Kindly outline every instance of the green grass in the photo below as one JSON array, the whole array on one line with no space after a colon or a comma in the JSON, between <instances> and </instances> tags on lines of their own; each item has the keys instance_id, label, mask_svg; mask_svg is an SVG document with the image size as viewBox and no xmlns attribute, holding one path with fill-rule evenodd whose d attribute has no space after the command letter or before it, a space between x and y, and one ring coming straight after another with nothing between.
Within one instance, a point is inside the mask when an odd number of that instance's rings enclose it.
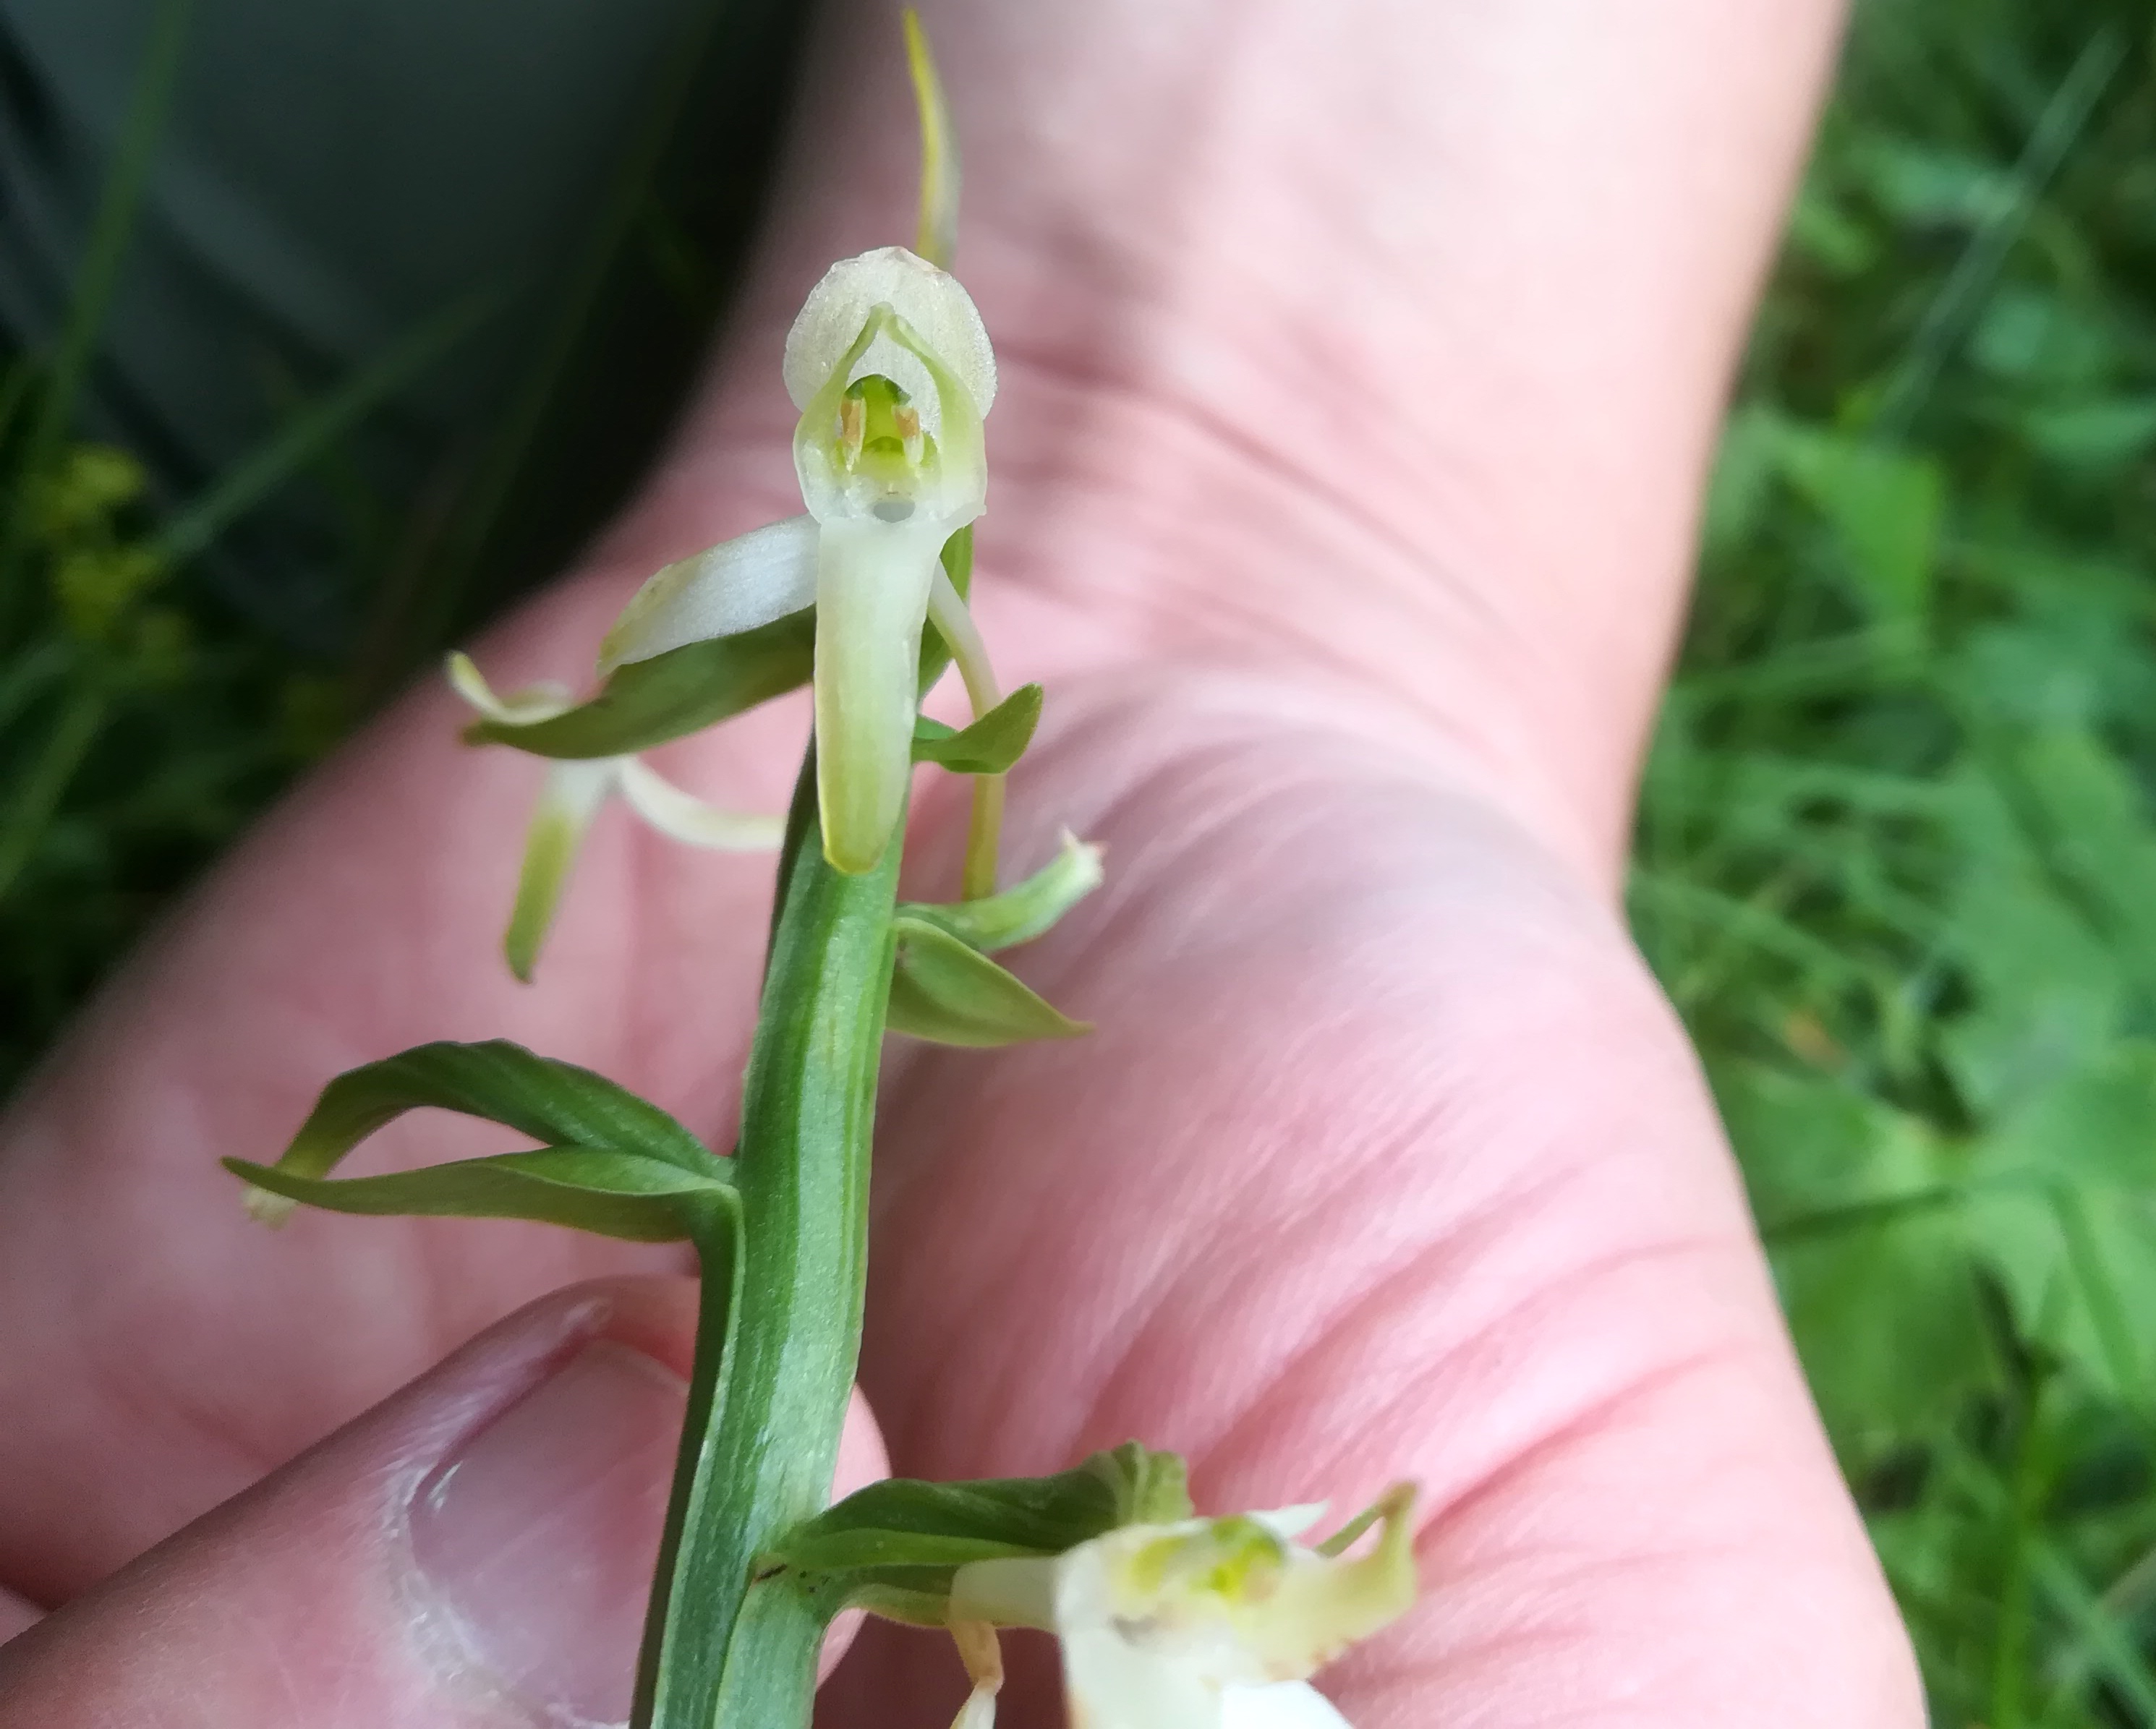
<instances>
[{"instance_id":1,"label":"green grass","mask_svg":"<svg viewBox=\"0 0 2156 1729\"><path fill-rule=\"evenodd\" d=\"M1753 345L1710 500L1700 598L1648 770L1632 895L1635 929L1702 1047L1730 1123L1805 1366L1917 1641L1940 1725L2156 1724L2156 95L2145 13L2087 1L1894 0L1865 11Z\"/></svg>"},{"instance_id":2,"label":"green grass","mask_svg":"<svg viewBox=\"0 0 2156 1729\"><path fill-rule=\"evenodd\" d=\"M2156 1725L2156 76L2145 13L2098 0L1876 0L1865 13L1758 332L1710 501L1699 602L1647 774L1632 901L1637 933L1702 1049L1738 1147L1806 1367L1917 1639L1941 1726ZM13 500L0 557L0 600L20 613L0 650L0 1088L14 1080L146 924L352 712L344 666L305 668L189 580L189 563L227 523L305 471L469 315L458 310L311 404L208 496L177 512L152 510L132 461L64 437L125 227L115 218L56 354L0 372L0 495ZM114 174L115 199L140 183L141 141Z\"/></svg>"}]
</instances>

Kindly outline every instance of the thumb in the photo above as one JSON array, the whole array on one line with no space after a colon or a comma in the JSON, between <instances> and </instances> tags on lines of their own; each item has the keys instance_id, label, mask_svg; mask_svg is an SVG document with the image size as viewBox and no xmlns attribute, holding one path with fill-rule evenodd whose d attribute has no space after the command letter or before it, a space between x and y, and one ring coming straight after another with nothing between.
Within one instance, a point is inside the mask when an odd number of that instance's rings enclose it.
<instances>
[{"instance_id":1,"label":"thumb","mask_svg":"<svg viewBox=\"0 0 2156 1729\"><path fill-rule=\"evenodd\" d=\"M694 1288L685 1279L616 1280L554 1294L495 1326L397 1395L0 1647L0 1724L155 1722L175 1729L490 1729L535 1721L614 1723L627 1716L642 1617L674 1465L694 1323ZM839 1465L841 1493L882 1474L882 1448L857 1397Z\"/></svg>"}]
</instances>

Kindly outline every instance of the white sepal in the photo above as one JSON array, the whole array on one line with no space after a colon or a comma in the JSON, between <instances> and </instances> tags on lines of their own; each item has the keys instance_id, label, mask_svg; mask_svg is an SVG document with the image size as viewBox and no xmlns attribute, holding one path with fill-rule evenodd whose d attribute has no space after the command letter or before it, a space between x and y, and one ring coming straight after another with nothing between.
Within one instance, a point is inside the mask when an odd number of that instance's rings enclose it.
<instances>
[{"instance_id":1,"label":"white sepal","mask_svg":"<svg viewBox=\"0 0 2156 1729\"><path fill-rule=\"evenodd\" d=\"M773 522L660 569L632 598L601 643L598 670L603 677L624 664L643 660L694 643L757 628L812 604L815 591L817 524L805 514Z\"/></svg>"},{"instance_id":2,"label":"white sepal","mask_svg":"<svg viewBox=\"0 0 2156 1729\"><path fill-rule=\"evenodd\" d=\"M446 674L454 692L485 718L508 725L528 725L553 718L575 705L575 698L563 685L544 680L504 697L496 694L469 656L459 651L447 655Z\"/></svg>"},{"instance_id":3,"label":"white sepal","mask_svg":"<svg viewBox=\"0 0 2156 1729\"><path fill-rule=\"evenodd\" d=\"M1330 1503L1322 1501L1299 1505L1276 1510L1252 1511L1247 1516L1281 1540L1291 1542L1323 1520ZM1066 835L1065 847L1075 844L1075 839Z\"/></svg>"},{"instance_id":4,"label":"white sepal","mask_svg":"<svg viewBox=\"0 0 2156 1729\"><path fill-rule=\"evenodd\" d=\"M1305 1681L1290 1681L1258 1687L1229 1686L1221 1695L1220 1729L1352 1729L1344 1717L1326 1697Z\"/></svg>"},{"instance_id":5,"label":"white sepal","mask_svg":"<svg viewBox=\"0 0 2156 1729\"><path fill-rule=\"evenodd\" d=\"M712 806L679 788L634 756L616 759L619 791L633 811L651 827L683 844L706 849L732 851L758 851L776 849L783 840L784 818L778 815L732 812Z\"/></svg>"},{"instance_id":6,"label":"white sepal","mask_svg":"<svg viewBox=\"0 0 2156 1729\"><path fill-rule=\"evenodd\" d=\"M784 383L796 408L805 408L824 386L879 305L890 306L947 365L970 393L977 414L985 415L995 398L997 379L993 349L975 305L956 279L905 248L893 246L880 249L834 264L811 291L786 339L783 364ZM920 361L886 336L854 361L848 372L852 377L876 372L891 378L922 404L926 422L935 398ZM941 438L942 429L930 421L927 430Z\"/></svg>"},{"instance_id":7,"label":"white sepal","mask_svg":"<svg viewBox=\"0 0 2156 1729\"><path fill-rule=\"evenodd\" d=\"M527 983L587 831L616 782L619 757L552 762L529 825L511 917L505 937L505 949L512 972Z\"/></svg>"}]
</instances>

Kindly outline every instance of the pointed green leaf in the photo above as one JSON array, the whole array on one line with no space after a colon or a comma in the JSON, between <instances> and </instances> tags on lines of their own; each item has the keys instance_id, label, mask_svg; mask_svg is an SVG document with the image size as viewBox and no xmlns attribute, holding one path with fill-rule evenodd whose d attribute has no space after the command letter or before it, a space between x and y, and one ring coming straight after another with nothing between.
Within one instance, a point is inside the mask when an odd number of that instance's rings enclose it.
<instances>
[{"instance_id":1,"label":"pointed green leaf","mask_svg":"<svg viewBox=\"0 0 2156 1729\"><path fill-rule=\"evenodd\" d=\"M1029 941L1051 928L1076 902L1101 883L1101 849L1082 843L1066 833L1061 851L1048 865L1016 885L994 895L952 904L901 903L897 916L940 928L977 951L988 952Z\"/></svg>"},{"instance_id":2,"label":"pointed green leaf","mask_svg":"<svg viewBox=\"0 0 2156 1729\"><path fill-rule=\"evenodd\" d=\"M790 1531L767 1558L770 1563L814 1575L887 1569L948 1569L983 1558L1057 1555L1127 1523L1168 1521L1191 1516L1181 1456L1127 1443L1111 1452L1097 1454L1071 1470L1043 1477L950 1482L886 1480L858 1491Z\"/></svg>"},{"instance_id":3,"label":"pointed green leaf","mask_svg":"<svg viewBox=\"0 0 2156 1729\"><path fill-rule=\"evenodd\" d=\"M637 1239L664 1240L682 1235L716 1192L732 1193L728 1167L668 1114L593 1071L539 1056L506 1040L478 1044L429 1043L332 1080L274 1167L228 1159L225 1164L254 1185L249 1208L267 1222L281 1220L296 1200L355 1212L466 1213L546 1219ZM535 1152L335 1185L321 1182L359 1142L410 1109L443 1108L501 1123L550 1144Z\"/></svg>"},{"instance_id":4,"label":"pointed green leaf","mask_svg":"<svg viewBox=\"0 0 2156 1729\"><path fill-rule=\"evenodd\" d=\"M441 1108L499 1122L551 1145L634 1153L705 1177L724 1177L726 1167L672 1116L593 1071L541 1056L504 1039L475 1044L432 1043L347 1072L331 1081L280 1160L278 1169L308 1176L325 1176L361 1141L413 1108Z\"/></svg>"},{"instance_id":5,"label":"pointed green leaf","mask_svg":"<svg viewBox=\"0 0 2156 1729\"><path fill-rule=\"evenodd\" d=\"M991 711L963 729L955 729L923 716L916 718L912 750L913 761L934 762L955 773L981 775L1004 774L1016 763L1029 744L1040 717L1044 690L1039 684L1029 684L1018 689Z\"/></svg>"},{"instance_id":6,"label":"pointed green leaf","mask_svg":"<svg viewBox=\"0 0 2156 1729\"><path fill-rule=\"evenodd\" d=\"M1091 1029L1067 1018L1011 974L941 927L918 918L902 916L894 920L898 947L891 986L887 1025L891 1030L954 1046L987 1047L1032 1039L1074 1037Z\"/></svg>"},{"instance_id":7,"label":"pointed green leaf","mask_svg":"<svg viewBox=\"0 0 2156 1729\"><path fill-rule=\"evenodd\" d=\"M228 1157L225 1167L271 1195L330 1210L357 1214L513 1219L559 1224L631 1241L672 1241L703 1234L701 1226L716 1213L730 1212L736 1202L732 1183L719 1177L699 1175L668 1162L630 1153L574 1147L553 1147L470 1160L377 1177L331 1181Z\"/></svg>"},{"instance_id":8,"label":"pointed green leaf","mask_svg":"<svg viewBox=\"0 0 2156 1729\"><path fill-rule=\"evenodd\" d=\"M617 668L594 699L550 719L523 725L485 719L468 727L464 736L470 743L501 743L542 757L578 759L631 754L702 730L808 682L813 664L815 611L808 608L755 629L692 644Z\"/></svg>"}]
</instances>

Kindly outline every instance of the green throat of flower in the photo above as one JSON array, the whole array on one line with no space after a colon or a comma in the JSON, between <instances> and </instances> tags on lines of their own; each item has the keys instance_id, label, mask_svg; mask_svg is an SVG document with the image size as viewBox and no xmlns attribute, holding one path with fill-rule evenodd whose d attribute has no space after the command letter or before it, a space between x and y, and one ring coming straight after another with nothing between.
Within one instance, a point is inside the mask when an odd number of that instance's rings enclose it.
<instances>
[{"instance_id":1,"label":"green throat of flower","mask_svg":"<svg viewBox=\"0 0 2156 1729\"><path fill-rule=\"evenodd\" d=\"M920 413L907 393L895 381L881 374L870 374L848 385L839 404L836 441L837 465L854 502L880 520L894 523L911 517L921 488L933 484L937 462L936 440L922 427Z\"/></svg>"}]
</instances>

